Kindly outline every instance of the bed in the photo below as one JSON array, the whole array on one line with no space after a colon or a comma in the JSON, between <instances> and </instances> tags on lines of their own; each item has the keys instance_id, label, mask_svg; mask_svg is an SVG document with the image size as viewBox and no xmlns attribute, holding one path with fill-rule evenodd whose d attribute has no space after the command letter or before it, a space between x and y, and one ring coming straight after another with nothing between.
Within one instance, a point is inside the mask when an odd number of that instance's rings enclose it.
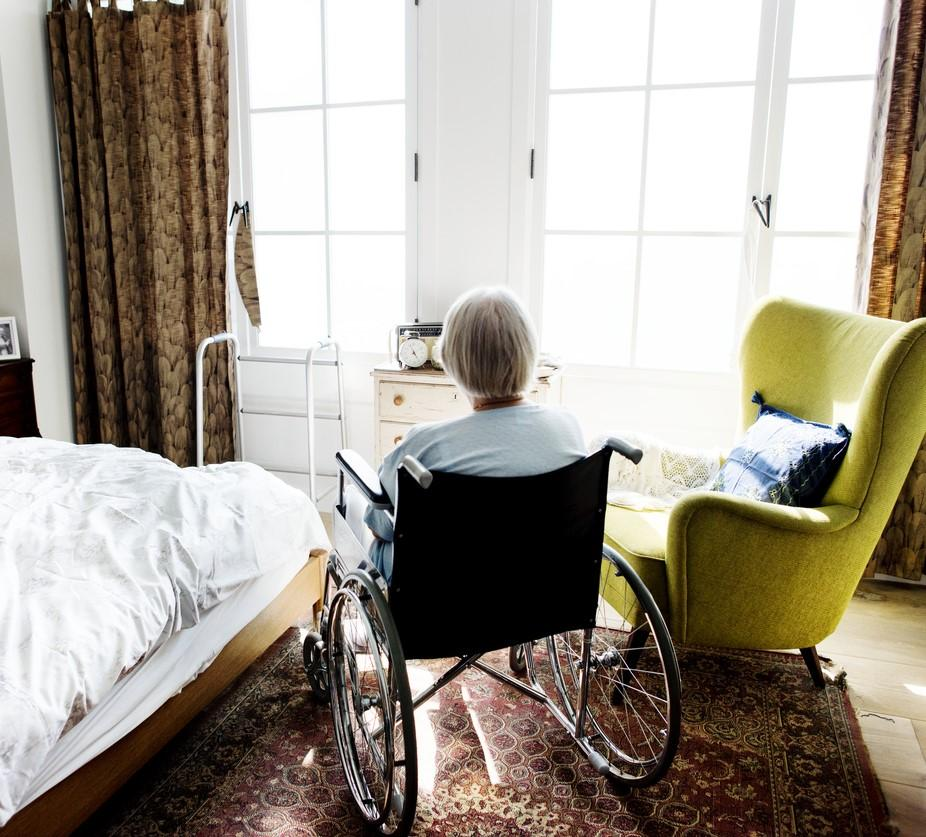
<instances>
[{"instance_id":1,"label":"bed","mask_svg":"<svg viewBox=\"0 0 926 837\"><path fill-rule=\"evenodd\" d=\"M153 454L105 445L79 446L49 440L0 438L0 834L67 833L74 829L293 623L311 611L319 600L328 539L318 514L305 495L248 462L182 469Z\"/></svg>"}]
</instances>

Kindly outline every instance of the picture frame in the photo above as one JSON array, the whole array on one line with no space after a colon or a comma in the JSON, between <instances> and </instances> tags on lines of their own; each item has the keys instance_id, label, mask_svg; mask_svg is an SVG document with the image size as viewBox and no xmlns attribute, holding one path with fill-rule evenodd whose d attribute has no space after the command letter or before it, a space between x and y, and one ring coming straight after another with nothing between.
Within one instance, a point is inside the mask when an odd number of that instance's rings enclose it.
<instances>
[{"instance_id":1,"label":"picture frame","mask_svg":"<svg viewBox=\"0 0 926 837\"><path fill-rule=\"evenodd\" d=\"M21 353L15 317L9 316L5 317L0 317L0 363L21 358Z\"/></svg>"}]
</instances>

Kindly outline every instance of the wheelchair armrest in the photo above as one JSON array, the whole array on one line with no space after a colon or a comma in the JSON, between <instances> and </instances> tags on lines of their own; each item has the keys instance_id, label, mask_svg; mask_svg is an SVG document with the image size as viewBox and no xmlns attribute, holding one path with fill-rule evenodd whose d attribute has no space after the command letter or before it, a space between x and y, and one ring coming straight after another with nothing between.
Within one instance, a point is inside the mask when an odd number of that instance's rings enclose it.
<instances>
[{"instance_id":1,"label":"wheelchair armrest","mask_svg":"<svg viewBox=\"0 0 926 837\"><path fill-rule=\"evenodd\" d=\"M629 460L634 464L639 464L643 454L641 450L616 437L609 437L604 444L613 451L620 454Z\"/></svg>"},{"instance_id":2,"label":"wheelchair armrest","mask_svg":"<svg viewBox=\"0 0 926 837\"><path fill-rule=\"evenodd\" d=\"M336 452L336 462L339 469L350 478L373 508L391 510L392 502L384 490L376 473L356 451L347 449Z\"/></svg>"}]
</instances>

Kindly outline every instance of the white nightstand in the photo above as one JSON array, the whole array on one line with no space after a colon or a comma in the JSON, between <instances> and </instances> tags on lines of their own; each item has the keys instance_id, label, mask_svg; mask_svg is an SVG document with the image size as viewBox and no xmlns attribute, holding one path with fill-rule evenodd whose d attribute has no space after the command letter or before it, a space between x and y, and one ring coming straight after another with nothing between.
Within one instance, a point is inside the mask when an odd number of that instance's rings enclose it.
<instances>
[{"instance_id":1,"label":"white nightstand","mask_svg":"<svg viewBox=\"0 0 926 837\"><path fill-rule=\"evenodd\" d=\"M395 364L375 366L372 373L374 386L375 455L377 464L401 442L409 427L422 422L437 421L464 415L471 410L469 401L444 372L431 369L406 370ZM556 370L539 378L528 396L538 403L560 404L561 398L561 378Z\"/></svg>"}]
</instances>

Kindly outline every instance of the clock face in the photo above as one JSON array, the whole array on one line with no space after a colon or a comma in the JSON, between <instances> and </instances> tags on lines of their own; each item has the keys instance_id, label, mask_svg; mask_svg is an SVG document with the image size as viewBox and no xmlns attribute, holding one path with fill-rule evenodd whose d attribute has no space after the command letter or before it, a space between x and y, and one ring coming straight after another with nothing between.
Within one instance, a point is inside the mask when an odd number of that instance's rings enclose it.
<instances>
[{"instance_id":1,"label":"clock face","mask_svg":"<svg viewBox=\"0 0 926 837\"><path fill-rule=\"evenodd\" d=\"M401 363L408 367L417 368L422 366L427 362L429 353L428 348L425 342L419 338L409 337L399 346L399 359Z\"/></svg>"}]
</instances>

